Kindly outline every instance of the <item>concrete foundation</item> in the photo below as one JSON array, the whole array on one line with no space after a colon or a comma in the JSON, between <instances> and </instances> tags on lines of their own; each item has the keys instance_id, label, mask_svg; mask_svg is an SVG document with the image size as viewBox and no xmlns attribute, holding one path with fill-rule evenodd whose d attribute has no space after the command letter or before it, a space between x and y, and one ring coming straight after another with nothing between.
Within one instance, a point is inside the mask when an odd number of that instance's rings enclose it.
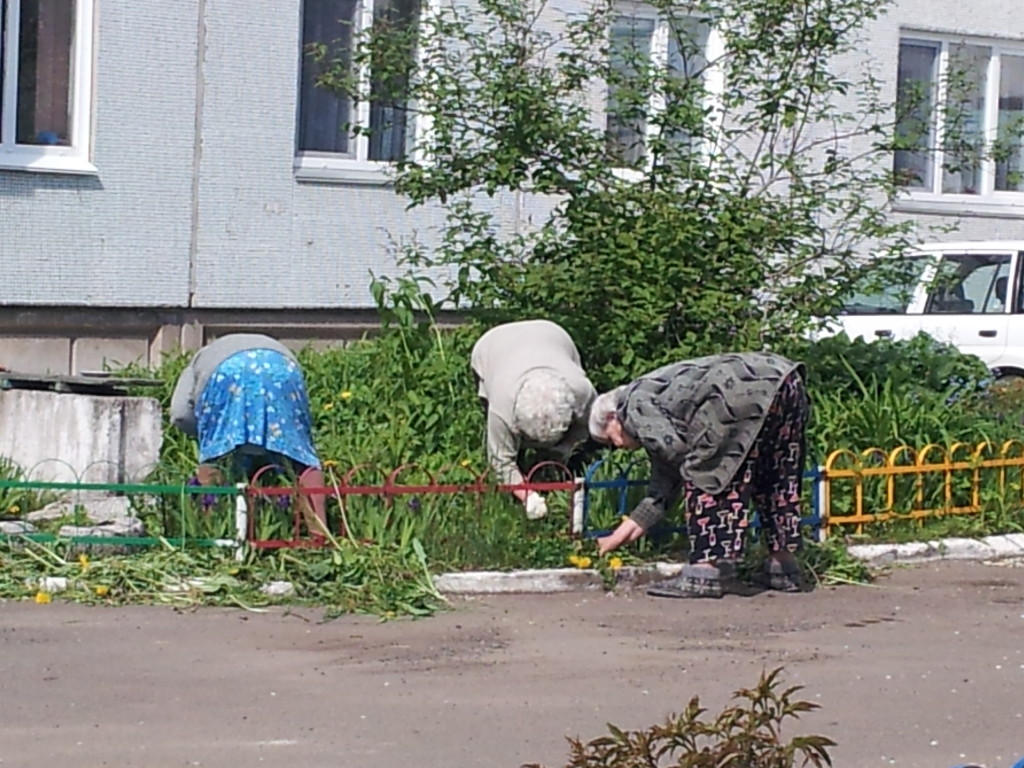
<instances>
[{"instance_id":1,"label":"concrete foundation","mask_svg":"<svg viewBox=\"0 0 1024 768\"><path fill-rule=\"evenodd\" d=\"M0 367L23 373L44 374L78 374L120 367L132 362L157 367L164 355L179 350L194 350L222 335L238 332L269 334L295 350L307 346L322 347L343 345L379 330L378 314L372 310L211 310L0 306ZM457 324L460 320L449 312L437 318L441 324Z\"/></svg>"},{"instance_id":2,"label":"concrete foundation","mask_svg":"<svg viewBox=\"0 0 1024 768\"><path fill-rule=\"evenodd\" d=\"M24 390L0 391L0 454L22 466L30 480L50 482L75 482L108 483L141 481L157 465L162 441L161 409L156 399L136 397L108 397Z\"/></svg>"}]
</instances>

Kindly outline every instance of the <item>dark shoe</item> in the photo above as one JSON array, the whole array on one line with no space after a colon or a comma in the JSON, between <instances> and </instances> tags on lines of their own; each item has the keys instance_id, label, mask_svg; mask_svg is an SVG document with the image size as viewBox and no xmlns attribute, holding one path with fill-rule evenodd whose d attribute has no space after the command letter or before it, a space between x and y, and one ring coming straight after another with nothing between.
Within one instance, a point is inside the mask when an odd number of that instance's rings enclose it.
<instances>
[{"instance_id":1,"label":"dark shoe","mask_svg":"<svg viewBox=\"0 0 1024 768\"><path fill-rule=\"evenodd\" d=\"M724 587L735 579L735 570L728 567L717 567L686 565L678 577L650 585L646 590L648 595L657 597L678 598L721 598L725 591Z\"/></svg>"},{"instance_id":2,"label":"dark shoe","mask_svg":"<svg viewBox=\"0 0 1024 768\"><path fill-rule=\"evenodd\" d=\"M762 576L763 584L772 590L788 593L794 593L806 591L804 581L798 565L784 565L774 560L769 559L766 563Z\"/></svg>"}]
</instances>

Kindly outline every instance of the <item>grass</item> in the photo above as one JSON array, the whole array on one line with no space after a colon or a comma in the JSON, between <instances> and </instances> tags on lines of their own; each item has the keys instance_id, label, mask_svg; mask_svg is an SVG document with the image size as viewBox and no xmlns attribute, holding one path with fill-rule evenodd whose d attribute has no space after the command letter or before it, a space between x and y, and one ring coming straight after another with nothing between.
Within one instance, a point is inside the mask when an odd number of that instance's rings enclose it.
<instances>
[{"instance_id":1,"label":"grass","mask_svg":"<svg viewBox=\"0 0 1024 768\"><path fill-rule=\"evenodd\" d=\"M39 509L53 501L57 500L57 496L52 493L35 491L30 489L18 488L0 487L0 520L16 520L26 513ZM0 481L16 481L24 479L24 473L21 467L5 457L0 456Z\"/></svg>"},{"instance_id":2,"label":"grass","mask_svg":"<svg viewBox=\"0 0 1024 768\"><path fill-rule=\"evenodd\" d=\"M444 599L433 587L422 546L416 540L407 552L392 546L376 546L341 539L324 550L267 554L251 553L243 562L236 562L230 551L173 547L168 544L127 555L90 556L68 542L41 544L14 536L0 547L0 599L33 599L44 604L52 599L54 578L66 580L67 588L58 593L61 600L92 604L164 604L177 606L224 605L252 610L282 602L323 606L326 618L348 613L369 613L385 617L429 615L444 605ZM273 597L260 590L271 581L288 581L295 586L295 596Z\"/></svg>"}]
</instances>

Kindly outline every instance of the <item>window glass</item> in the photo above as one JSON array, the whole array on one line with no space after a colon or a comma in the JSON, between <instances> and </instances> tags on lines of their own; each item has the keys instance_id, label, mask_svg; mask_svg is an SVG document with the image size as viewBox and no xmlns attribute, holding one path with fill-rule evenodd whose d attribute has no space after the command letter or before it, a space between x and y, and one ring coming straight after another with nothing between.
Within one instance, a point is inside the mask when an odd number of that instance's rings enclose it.
<instances>
[{"instance_id":1,"label":"window glass","mask_svg":"<svg viewBox=\"0 0 1024 768\"><path fill-rule=\"evenodd\" d=\"M904 149L896 150L894 160L894 171L900 183L908 187L931 190L933 186L933 171L932 154L928 149L934 145L933 126L933 102L940 48L939 44L913 41L902 41L899 48L897 83L897 137Z\"/></svg>"},{"instance_id":2,"label":"window glass","mask_svg":"<svg viewBox=\"0 0 1024 768\"><path fill-rule=\"evenodd\" d=\"M677 119L676 124L682 126L668 138L680 146L693 147L693 136L697 136L705 117L704 103L705 91L703 75L708 66L706 52L711 29L707 23L694 17L684 17L672 20L668 30L668 44L667 61L669 80L666 89L666 110L678 107L685 111L686 119Z\"/></svg>"},{"instance_id":3,"label":"window glass","mask_svg":"<svg viewBox=\"0 0 1024 768\"><path fill-rule=\"evenodd\" d=\"M1024 57L1004 54L1001 58L1000 75L1000 89L998 109L998 122L999 144L995 152L996 166L995 189L1001 191L1024 191L1024 143L1021 139L1021 133L1024 126Z\"/></svg>"},{"instance_id":4,"label":"window glass","mask_svg":"<svg viewBox=\"0 0 1024 768\"><path fill-rule=\"evenodd\" d=\"M927 314L996 314L1005 312L1010 268L1010 254L952 254L944 257L933 283L926 309Z\"/></svg>"},{"instance_id":5,"label":"window glass","mask_svg":"<svg viewBox=\"0 0 1024 768\"><path fill-rule=\"evenodd\" d=\"M68 146L71 142L71 60L73 49L75 18L75 0L21 0L18 45L16 126L16 143L31 145L55 145Z\"/></svg>"},{"instance_id":6,"label":"window glass","mask_svg":"<svg viewBox=\"0 0 1024 768\"><path fill-rule=\"evenodd\" d=\"M891 274L880 277L869 274L864 277L843 309L843 314L852 315L883 314L905 314L908 308L921 277L922 272L929 261L929 256L906 257L899 268L894 268Z\"/></svg>"},{"instance_id":7,"label":"window glass","mask_svg":"<svg viewBox=\"0 0 1024 768\"><path fill-rule=\"evenodd\" d=\"M351 154L352 137L344 127L352 123L353 105L347 97L318 86L316 82L325 69L339 65L346 67L351 65L352 34L358 7L356 0L303 0L301 87L298 150ZM315 45L327 45L328 55L323 63L317 61L311 53Z\"/></svg>"},{"instance_id":8,"label":"window glass","mask_svg":"<svg viewBox=\"0 0 1024 768\"><path fill-rule=\"evenodd\" d=\"M949 46L949 64L947 74L946 111L944 115L943 160L943 173L942 192L958 194L981 194L981 175L985 149L985 96L991 48L985 46L954 44Z\"/></svg>"},{"instance_id":9,"label":"window glass","mask_svg":"<svg viewBox=\"0 0 1024 768\"><path fill-rule=\"evenodd\" d=\"M651 46L656 24L655 19L632 16L618 16L613 19L610 32L610 67L616 75L616 82L612 83L609 89L606 117L606 142L610 152L621 161L622 167L636 167L641 164L644 156L646 124L649 94L643 88L643 75L650 63Z\"/></svg>"},{"instance_id":10,"label":"window glass","mask_svg":"<svg viewBox=\"0 0 1024 768\"><path fill-rule=\"evenodd\" d=\"M416 25L419 15L419 0L376 0L374 7L374 22L378 29L387 27L395 33L405 55L405 66L387 73L374 72L371 94L369 136L369 159L376 161L394 161L403 157L412 140L411 130L413 123L410 116L407 94L407 84L416 62Z\"/></svg>"}]
</instances>

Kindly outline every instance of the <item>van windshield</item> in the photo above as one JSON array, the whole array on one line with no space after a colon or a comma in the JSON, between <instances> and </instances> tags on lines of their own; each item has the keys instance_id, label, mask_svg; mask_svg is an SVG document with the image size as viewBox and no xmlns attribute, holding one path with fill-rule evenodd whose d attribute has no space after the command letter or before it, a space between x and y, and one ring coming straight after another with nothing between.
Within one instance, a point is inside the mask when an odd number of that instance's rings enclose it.
<instances>
[{"instance_id":1,"label":"van windshield","mask_svg":"<svg viewBox=\"0 0 1024 768\"><path fill-rule=\"evenodd\" d=\"M887 266L883 273L866 275L845 303L841 315L869 314L905 314L907 310L923 271L930 258L926 256L913 256L902 259L897 263Z\"/></svg>"}]
</instances>

